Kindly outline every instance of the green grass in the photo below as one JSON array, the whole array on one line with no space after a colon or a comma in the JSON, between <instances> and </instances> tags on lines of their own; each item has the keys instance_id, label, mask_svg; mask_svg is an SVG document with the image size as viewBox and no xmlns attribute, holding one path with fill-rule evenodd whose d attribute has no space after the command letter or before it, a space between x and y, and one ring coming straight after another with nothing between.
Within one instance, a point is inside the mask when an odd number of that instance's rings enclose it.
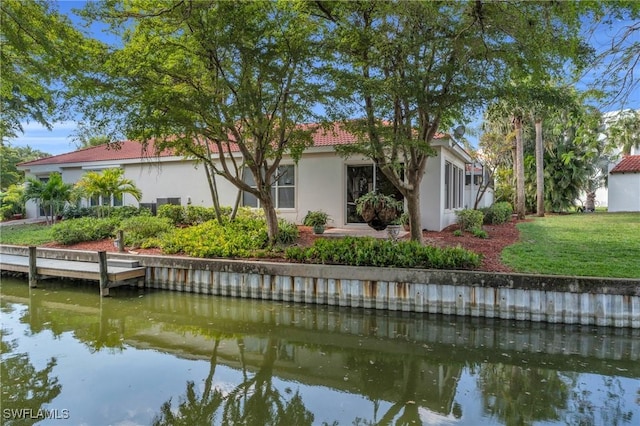
<instances>
[{"instance_id":1,"label":"green grass","mask_svg":"<svg viewBox=\"0 0 640 426\"><path fill-rule=\"evenodd\" d=\"M577 214L549 216L518 224L520 232L520 242L505 249L502 253L502 261L517 272L562 275L625 278L633 278L640 279L640 213L611 213L597 212L593 214Z\"/></svg>"},{"instance_id":2,"label":"green grass","mask_svg":"<svg viewBox=\"0 0 640 426\"><path fill-rule=\"evenodd\" d=\"M54 240L51 234L51 227L41 224L27 224L25 225L8 225L0 227L0 243L5 244L36 246L51 242Z\"/></svg>"}]
</instances>

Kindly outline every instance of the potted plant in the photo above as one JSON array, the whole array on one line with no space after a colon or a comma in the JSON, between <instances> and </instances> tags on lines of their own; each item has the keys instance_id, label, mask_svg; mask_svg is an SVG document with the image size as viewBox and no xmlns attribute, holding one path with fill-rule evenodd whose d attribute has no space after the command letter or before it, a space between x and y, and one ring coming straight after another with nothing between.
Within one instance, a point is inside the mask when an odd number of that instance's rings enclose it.
<instances>
[{"instance_id":1,"label":"potted plant","mask_svg":"<svg viewBox=\"0 0 640 426\"><path fill-rule=\"evenodd\" d=\"M314 234L322 234L329 219L329 215L327 213L317 210L319 211L308 211L308 212L303 220L303 225L313 227Z\"/></svg>"},{"instance_id":2,"label":"potted plant","mask_svg":"<svg viewBox=\"0 0 640 426\"><path fill-rule=\"evenodd\" d=\"M370 192L356 199L356 212L361 215L364 220L368 225L377 230L384 230L390 224L399 217L403 208L403 203L388 195L384 195L376 192Z\"/></svg>"},{"instance_id":3,"label":"potted plant","mask_svg":"<svg viewBox=\"0 0 640 426\"><path fill-rule=\"evenodd\" d=\"M401 216L397 216L392 222L388 224L386 228L389 239L396 241L398 240L401 230L402 232L403 226L401 220Z\"/></svg>"}]
</instances>

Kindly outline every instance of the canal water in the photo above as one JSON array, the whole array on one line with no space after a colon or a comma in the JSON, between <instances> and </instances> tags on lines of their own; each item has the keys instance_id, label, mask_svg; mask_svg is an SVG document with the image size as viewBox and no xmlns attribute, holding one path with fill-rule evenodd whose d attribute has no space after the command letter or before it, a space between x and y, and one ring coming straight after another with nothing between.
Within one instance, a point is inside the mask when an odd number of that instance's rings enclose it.
<instances>
[{"instance_id":1,"label":"canal water","mask_svg":"<svg viewBox=\"0 0 640 426\"><path fill-rule=\"evenodd\" d=\"M1 289L2 371L2 424L103 425L174 425L237 424L318 425L424 424L433 425L612 425L640 425L640 330L572 326L359 310L321 306L235 299L184 293L120 288L112 290L112 297L100 299L96 285L47 280L40 288L29 290L26 281L3 277Z\"/></svg>"}]
</instances>

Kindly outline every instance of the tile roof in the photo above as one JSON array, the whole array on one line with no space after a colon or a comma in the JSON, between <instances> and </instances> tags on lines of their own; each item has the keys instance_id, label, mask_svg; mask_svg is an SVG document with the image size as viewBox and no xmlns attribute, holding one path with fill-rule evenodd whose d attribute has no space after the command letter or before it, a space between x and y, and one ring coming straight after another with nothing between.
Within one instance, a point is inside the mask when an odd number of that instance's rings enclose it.
<instances>
[{"instance_id":1,"label":"tile roof","mask_svg":"<svg viewBox=\"0 0 640 426\"><path fill-rule=\"evenodd\" d=\"M627 155L612 169L610 173L614 174L615 173L640 173L640 155Z\"/></svg>"},{"instance_id":2,"label":"tile roof","mask_svg":"<svg viewBox=\"0 0 640 426\"><path fill-rule=\"evenodd\" d=\"M143 146L140 142L126 140L126 141L86 148L71 152L52 156L27 162L21 163L20 166L45 165L91 162L102 161L113 161L133 159L140 159L152 157L154 153L152 149L145 151ZM167 156L171 154L167 152L160 155Z\"/></svg>"},{"instance_id":3,"label":"tile roof","mask_svg":"<svg viewBox=\"0 0 640 426\"><path fill-rule=\"evenodd\" d=\"M135 141L127 140L116 143L92 147L27 162L21 163L20 166L33 166L108 161L131 160L158 157L166 157L174 155L172 150L165 150L156 156L153 146L153 142L149 142L146 151L142 143ZM313 141L315 147L349 144L357 142L357 136L347 131L340 124L336 123L331 128L319 128L313 134ZM302 129L312 129L318 125L312 124L301 125ZM434 138L441 139L448 135L439 133ZM231 145L232 151L237 152L237 146ZM217 146L212 145L212 151L217 152Z\"/></svg>"}]
</instances>

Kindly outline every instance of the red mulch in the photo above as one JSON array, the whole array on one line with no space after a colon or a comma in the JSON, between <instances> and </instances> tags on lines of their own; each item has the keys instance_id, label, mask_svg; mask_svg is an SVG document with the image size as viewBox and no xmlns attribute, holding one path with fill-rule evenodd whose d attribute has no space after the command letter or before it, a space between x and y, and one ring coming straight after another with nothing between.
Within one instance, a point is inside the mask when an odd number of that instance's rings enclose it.
<instances>
[{"instance_id":1,"label":"red mulch","mask_svg":"<svg viewBox=\"0 0 640 426\"><path fill-rule=\"evenodd\" d=\"M454 236L454 231L458 229L458 225L453 225L440 232L430 231L423 231L424 243L439 247L454 246L460 246L483 255L483 260L479 270L490 272L511 272L511 269L501 263L500 254L503 248L518 241L519 233L515 226L519 222L514 220L500 225L486 225L482 228L489 234L488 240L475 237L468 232L461 236ZM100 241L86 242L66 246L53 243L45 245L45 247L95 251L117 252L113 238ZM311 246L314 240L321 237L314 235L310 227L299 226L300 235L296 245L301 246ZM136 249L132 251L138 254L159 255L163 253L158 249ZM271 260L283 261L279 258ZM264 260L270 259L260 258Z\"/></svg>"}]
</instances>

